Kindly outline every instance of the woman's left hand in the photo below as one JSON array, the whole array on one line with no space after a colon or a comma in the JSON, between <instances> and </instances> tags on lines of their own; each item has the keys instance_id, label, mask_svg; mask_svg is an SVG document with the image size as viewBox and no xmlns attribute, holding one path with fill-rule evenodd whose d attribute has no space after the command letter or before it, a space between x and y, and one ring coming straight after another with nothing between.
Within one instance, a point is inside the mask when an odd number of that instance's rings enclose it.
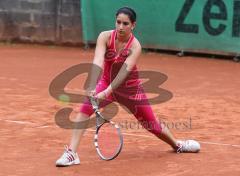
<instances>
[{"instance_id":1,"label":"woman's left hand","mask_svg":"<svg viewBox=\"0 0 240 176\"><path fill-rule=\"evenodd\" d=\"M107 98L106 94L103 90L102 92L99 92L96 96L97 99L104 100Z\"/></svg>"}]
</instances>

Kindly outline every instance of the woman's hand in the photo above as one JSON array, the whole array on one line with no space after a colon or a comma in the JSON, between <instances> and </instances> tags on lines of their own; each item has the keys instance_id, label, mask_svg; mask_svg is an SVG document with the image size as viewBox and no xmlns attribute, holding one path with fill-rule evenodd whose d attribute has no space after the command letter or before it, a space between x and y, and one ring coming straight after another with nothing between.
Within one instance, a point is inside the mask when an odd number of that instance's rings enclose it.
<instances>
[{"instance_id":1,"label":"woman's hand","mask_svg":"<svg viewBox=\"0 0 240 176\"><path fill-rule=\"evenodd\" d=\"M95 97L98 99L102 99L103 100L107 99L108 95L109 97L110 95L113 91L111 85L109 86L104 90L98 93Z\"/></svg>"},{"instance_id":2,"label":"woman's hand","mask_svg":"<svg viewBox=\"0 0 240 176\"><path fill-rule=\"evenodd\" d=\"M107 98L107 94L106 94L105 90L103 91L98 93L95 97L99 100L105 100Z\"/></svg>"},{"instance_id":3,"label":"woman's hand","mask_svg":"<svg viewBox=\"0 0 240 176\"><path fill-rule=\"evenodd\" d=\"M93 90L86 90L86 91L87 96L91 97L89 96L93 97L96 96L96 90L95 89Z\"/></svg>"}]
</instances>

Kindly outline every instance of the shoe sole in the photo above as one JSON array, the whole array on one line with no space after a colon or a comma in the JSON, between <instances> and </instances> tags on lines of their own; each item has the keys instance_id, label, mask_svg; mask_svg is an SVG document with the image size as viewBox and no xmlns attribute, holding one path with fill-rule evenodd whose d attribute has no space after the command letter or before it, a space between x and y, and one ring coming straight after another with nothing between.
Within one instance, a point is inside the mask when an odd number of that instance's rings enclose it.
<instances>
[{"instance_id":1,"label":"shoe sole","mask_svg":"<svg viewBox=\"0 0 240 176\"><path fill-rule=\"evenodd\" d=\"M65 167L75 165L79 165L80 163L80 161L73 161L69 163L64 165L60 164L56 164L56 167Z\"/></svg>"}]
</instances>

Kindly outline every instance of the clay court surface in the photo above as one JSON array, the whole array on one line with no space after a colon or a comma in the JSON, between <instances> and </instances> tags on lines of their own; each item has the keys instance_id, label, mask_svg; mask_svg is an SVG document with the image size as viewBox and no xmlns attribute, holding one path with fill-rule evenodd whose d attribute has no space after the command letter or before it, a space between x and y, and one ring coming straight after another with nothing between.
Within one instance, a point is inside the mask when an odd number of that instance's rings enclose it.
<instances>
[{"instance_id":1,"label":"clay court surface","mask_svg":"<svg viewBox=\"0 0 240 176\"><path fill-rule=\"evenodd\" d=\"M143 53L138 64L139 70L152 70L167 74L168 80L161 87L173 92L173 98L165 103L151 106L158 117L171 124L183 123L186 125L179 128L169 126L178 138L189 138L198 140L201 144L201 152L197 154L175 154L170 147L145 130L136 126L123 128L124 138L124 147L119 157L115 160L106 162L99 159L93 144L93 127L86 132L78 151L81 161L81 165L64 168L55 168L55 160L62 154L64 145L69 143L71 130L63 129L56 125L54 115L60 109L67 106L76 107L76 104L64 104L51 97L48 90L50 82L60 73L72 66L82 63L91 63L93 56L93 48L86 51L80 48L21 45L7 45L1 44L0 49L0 150L1 155L0 166L0 176L7 176L75 176L83 175L94 176L99 175L106 176L110 175L167 176L209 175L224 176L235 176L240 175L240 133L239 129L240 123L240 83L239 79L240 71L240 64L226 59L195 57L179 57L172 55L157 53ZM136 119L121 107L114 120L120 122L137 123ZM84 80L86 75L81 75L70 82L67 88L76 92L83 87Z\"/></svg>"}]
</instances>

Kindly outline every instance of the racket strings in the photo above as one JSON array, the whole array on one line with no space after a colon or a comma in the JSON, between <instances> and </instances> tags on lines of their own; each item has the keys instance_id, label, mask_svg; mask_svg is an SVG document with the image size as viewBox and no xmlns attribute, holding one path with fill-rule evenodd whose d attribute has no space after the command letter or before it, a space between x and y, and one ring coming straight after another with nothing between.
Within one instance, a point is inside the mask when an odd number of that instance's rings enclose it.
<instances>
[{"instance_id":1,"label":"racket strings","mask_svg":"<svg viewBox=\"0 0 240 176\"><path fill-rule=\"evenodd\" d=\"M110 123L106 123L102 125L103 126L99 129L98 136L98 146L101 153L105 158L111 158L115 156L119 151L121 147L121 142L119 134L117 128L116 128Z\"/></svg>"}]
</instances>

